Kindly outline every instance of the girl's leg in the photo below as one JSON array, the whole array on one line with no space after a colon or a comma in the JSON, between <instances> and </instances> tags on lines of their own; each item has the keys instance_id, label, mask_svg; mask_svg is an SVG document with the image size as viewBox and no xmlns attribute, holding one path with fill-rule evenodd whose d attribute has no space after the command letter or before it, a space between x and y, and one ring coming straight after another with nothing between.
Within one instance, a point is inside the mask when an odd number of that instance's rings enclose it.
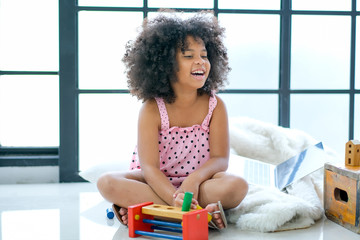
<instances>
[{"instance_id":1,"label":"girl's leg","mask_svg":"<svg viewBox=\"0 0 360 240\"><path fill-rule=\"evenodd\" d=\"M101 176L96 184L101 195L108 201L115 204L121 208L119 212L122 217L121 218L124 224L127 225L127 210L128 206L150 201L159 204L166 204L146 183L140 171L136 170L128 172L123 173L117 172L113 172L107 173Z\"/></svg>"},{"instance_id":2,"label":"girl's leg","mask_svg":"<svg viewBox=\"0 0 360 240\"><path fill-rule=\"evenodd\" d=\"M127 208L128 206L144 202L151 201L158 204L166 204L152 189L145 181L140 171L135 170L128 172L123 173L117 172L113 172L107 173L101 176L97 182L97 186L102 196L107 200L119 206Z\"/></svg>"},{"instance_id":3,"label":"girl's leg","mask_svg":"<svg viewBox=\"0 0 360 240\"><path fill-rule=\"evenodd\" d=\"M238 206L245 197L247 193L248 189L248 184L243 178L223 172L220 172L215 174L212 178L204 182L200 185L198 201L201 206L205 206L211 203L215 203L221 201L222 205L224 209L229 209Z\"/></svg>"},{"instance_id":4,"label":"girl's leg","mask_svg":"<svg viewBox=\"0 0 360 240\"><path fill-rule=\"evenodd\" d=\"M247 193L248 189L248 185L246 181L240 177L223 172L221 172L216 174L210 179L204 182L200 185L198 201L199 201L200 206L204 207L210 212L218 211L219 209L216 203L219 201L221 202L224 209L229 209L238 206L245 197ZM225 226L219 214L214 214L213 217L218 227L221 228Z\"/></svg>"}]
</instances>

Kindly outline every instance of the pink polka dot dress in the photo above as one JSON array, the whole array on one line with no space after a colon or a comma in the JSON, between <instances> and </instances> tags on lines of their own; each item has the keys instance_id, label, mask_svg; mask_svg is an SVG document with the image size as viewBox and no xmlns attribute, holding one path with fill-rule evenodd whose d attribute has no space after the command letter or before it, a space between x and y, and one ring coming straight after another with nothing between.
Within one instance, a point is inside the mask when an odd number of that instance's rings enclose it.
<instances>
[{"instance_id":1,"label":"pink polka dot dress","mask_svg":"<svg viewBox=\"0 0 360 240\"><path fill-rule=\"evenodd\" d=\"M158 137L159 143L160 169L167 177L172 184L177 188L178 188L187 176L199 168L210 158L209 137L209 125L212 114L217 104L215 94L209 98L209 110L207 115L201 124L183 128L175 126L170 128L169 120L164 100L160 98L156 98L157 103L161 117L161 130ZM137 153L137 149L135 149L130 166L130 169L140 169L140 164Z\"/></svg>"}]
</instances>

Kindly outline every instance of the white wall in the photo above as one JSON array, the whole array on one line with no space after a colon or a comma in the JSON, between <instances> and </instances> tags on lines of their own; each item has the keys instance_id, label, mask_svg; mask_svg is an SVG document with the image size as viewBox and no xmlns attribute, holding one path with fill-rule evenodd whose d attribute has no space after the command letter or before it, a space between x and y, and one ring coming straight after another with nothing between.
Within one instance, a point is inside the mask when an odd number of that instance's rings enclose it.
<instances>
[{"instance_id":1,"label":"white wall","mask_svg":"<svg viewBox=\"0 0 360 240\"><path fill-rule=\"evenodd\" d=\"M35 183L55 183L59 182L59 166L45 166L41 167L0 167L0 184L14 184Z\"/></svg>"}]
</instances>

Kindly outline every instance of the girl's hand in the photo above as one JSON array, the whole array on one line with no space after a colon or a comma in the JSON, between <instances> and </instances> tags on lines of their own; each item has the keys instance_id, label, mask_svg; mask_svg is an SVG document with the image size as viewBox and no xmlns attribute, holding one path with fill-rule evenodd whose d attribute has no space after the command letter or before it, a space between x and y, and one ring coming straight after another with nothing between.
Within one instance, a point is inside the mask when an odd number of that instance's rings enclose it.
<instances>
[{"instance_id":1,"label":"girl's hand","mask_svg":"<svg viewBox=\"0 0 360 240\"><path fill-rule=\"evenodd\" d=\"M174 198L173 202L173 206L178 207L182 207L184 199L185 194L184 191L180 188L174 193L173 198ZM191 209L197 209L198 201L194 198L192 198Z\"/></svg>"},{"instance_id":2,"label":"girl's hand","mask_svg":"<svg viewBox=\"0 0 360 240\"><path fill-rule=\"evenodd\" d=\"M192 192L193 194L193 198L198 199L198 195L200 183L196 181L196 179L193 174L195 173L191 174L184 180L179 189L180 189L184 192Z\"/></svg>"}]
</instances>

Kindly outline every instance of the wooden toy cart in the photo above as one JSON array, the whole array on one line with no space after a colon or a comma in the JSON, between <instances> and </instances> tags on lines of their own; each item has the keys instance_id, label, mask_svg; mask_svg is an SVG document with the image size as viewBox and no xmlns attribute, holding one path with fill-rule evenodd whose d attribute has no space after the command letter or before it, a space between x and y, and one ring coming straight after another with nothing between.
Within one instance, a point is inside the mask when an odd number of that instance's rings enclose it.
<instances>
[{"instance_id":1,"label":"wooden toy cart","mask_svg":"<svg viewBox=\"0 0 360 240\"><path fill-rule=\"evenodd\" d=\"M189 212L183 211L180 208L169 206L154 204L150 202L140 204L128 207L128 219L129 237L134 238L142 235L147 236L180 240L208 240L208 211L204 209L187 211ZM176 223L172 221L164 221L154 220L154 217L161 217L174 220L183 221L180 223ZM172 235L153 231L156 230L179 233L176 235ZM178 236L180 232L182 236Z\"/></svg>"}]
</instances>

